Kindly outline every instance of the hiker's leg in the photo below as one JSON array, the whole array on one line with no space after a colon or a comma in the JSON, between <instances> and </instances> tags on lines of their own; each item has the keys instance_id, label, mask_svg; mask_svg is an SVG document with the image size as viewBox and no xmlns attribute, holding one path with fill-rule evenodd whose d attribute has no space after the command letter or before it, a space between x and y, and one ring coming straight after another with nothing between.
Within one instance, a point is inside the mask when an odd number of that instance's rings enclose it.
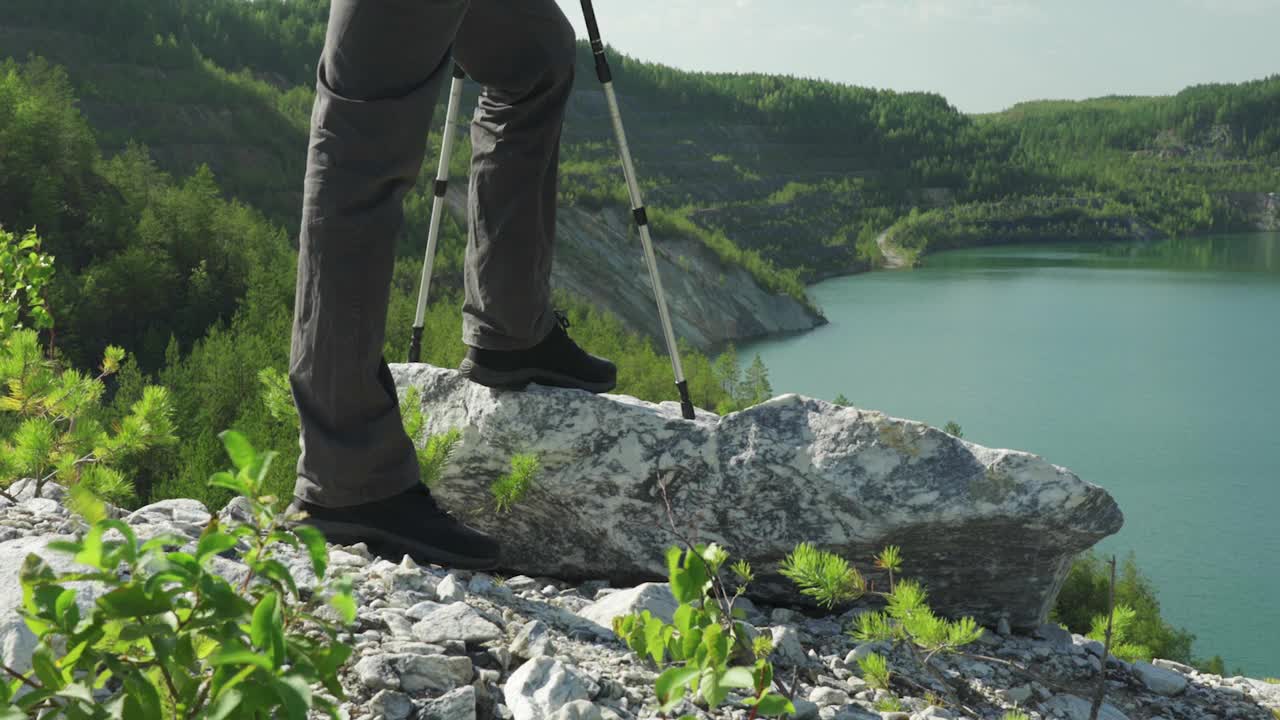
<instances>
[{"instance_id":1,"label":"hiker's leg","mask_svg":"<svg viewBox=\"0 0 1280 720\"><path fill-rule=\"evenodd\" d=\"M520 350L534 346L548 335L555 322L549 297L556 212L558 163L561 128L574 77L575 38L573 29L554 0L473 0L456 38L455 54L459 63L483 88L471 128L472 152L469 206L469 237L466 255L463 341L469 346L491 350Z\"/></svg>"},{"instance_id":2,"label":"hiker's leg","mask_svg":"<svg viewBox=\"0 0 1280 720\"><path fill-rule=\"evenodd\" d=\"M339 507L388 498L420 482L414 449L403 429L396 393L382 351L396 235L402 224L402 199L418 175L433 109L450 68L448 50L467 7L467 0L333 0L324 50L319 65L306 170L289 377L301 424L296 496L320 506Z\"/></svg>"}]
</instances>

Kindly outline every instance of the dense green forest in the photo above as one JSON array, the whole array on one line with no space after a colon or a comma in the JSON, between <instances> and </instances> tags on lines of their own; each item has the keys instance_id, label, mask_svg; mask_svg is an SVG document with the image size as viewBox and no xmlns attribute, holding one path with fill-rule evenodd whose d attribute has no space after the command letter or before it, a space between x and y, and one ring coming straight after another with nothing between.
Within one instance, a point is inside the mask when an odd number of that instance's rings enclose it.
<instances>
[{"instance_id":1,"label":"dense green forest","mask_svg":"<svg viewBox=\"0 0 1280 720\"><path fill-rule=\"evenodd\" d=\"M93 370L109 343L125 347L128 357L109 383L107 419L122 417L150 382L170 388L179 441L130 459L124 473L135 481L132 505L173 495L220 501L202 480L225 463L217 432L234 427L283 455L273 468L272 490L288 492L297 430L268 403L287 364L302 167L316 58L323 39L328 0L118 0L8 0L0 5L0 225L17 236L34 227L57 265L47 297L54 324L41 340L67 366ZM657 238L687 235L748 270L765 288L803 299L806 281L872 268L882 260L874 237L892 226L891 240L916 259L934 250L991 242L1033 242L1085 237L1131 239L1250 228L1259 220L1238 196L1280 191L1280 75L1243 84L1199 86L1169 97L1026 103L993 115L964 116L939 95L876 90L801 78L752 74L689 73L613 53L613 67ZM587 209L626 205L609 127L584 45L563 144L562 203ZM600 309L561 295L581 343L621 364L619 391L652 400L674 398L669 365L657 346ZM452 367L461 357L458 281L466 233L447 217L429 317L424 361ZM387 358L403 358L426 234L430 189L422 182L408 197L388 323ZM730 352L717 361L684 347L685 367L699 406L726 411L768 396L767 369L755 362L744 373ZM1166 656L1190 660L1190 636L1161 623L1152 590L1130 578ZM1096 580L1095 566L1074 579L1081 588ZM466 138L452 172L466 173ZM0 414L0 438L14 430Z\"/></svg>"}]
</instances>

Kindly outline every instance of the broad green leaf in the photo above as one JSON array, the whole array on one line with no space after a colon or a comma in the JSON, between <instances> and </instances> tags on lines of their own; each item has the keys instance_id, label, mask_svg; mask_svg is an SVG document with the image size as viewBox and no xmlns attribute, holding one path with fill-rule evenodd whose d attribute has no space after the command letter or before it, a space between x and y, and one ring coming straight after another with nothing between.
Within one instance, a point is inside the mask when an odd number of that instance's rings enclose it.
<instances>
[{"instance_id":1,"label":"broad green leaf","mask_svg":"<svg viewBox=\"0 0 1280 720\"><path fill-rule=\"evenodd\" d=\"M78 606L76 604L76 591L71 589L66 589L59 594L55 603L55 615L64 628L73 629L79 618Z\"/></svg>"},{"instance_id":2,"label":"broad green leaf","mask_svg":"<svg viewBox=\"0 0 1280 720\"><path fill-rule=\"evenodd\" d=\"M689 605L683 604L678 607L673 616L673 623L675 627L683 633L688 632L692 624L693 620L694 609Z\"/></svg>"},{"instance_id":3,"label":"broad green leaf","mask_svg":"<svg viewBox=\"0 0 1280 720\"><path fill-rule=\"evenodd\" d=\"M135 672L127 675L123 678L126 690L126 695L123 711L124 717L130 720L162 720L162 712L161 693L151 679Z\"/></svg>"},{"instance_id":4,"label":"broad green leaf","mask_svg":"<svg viewBox=\"0 0 1280 720\"><path fill-rule=\"evenodd\" d=\"M247 496L251 493L251 489L247 480L239 476L224 471L216 473L210 477L208 484L215 487L223 487L243 496Z\"/></svg>"},{"instance_id":5,"label":"broad green leaf","mask_svg":"<svg viewBox=\"0 0 1280 720\"><path fill-rule=\"evenodd\" d=\"M93 705L95 701L89 688L81 683L72 683L59 690L57 696L80 701L88 705Z\"/></svg>"},{"instance_id":6,"label":"broad green leaf","mask_svg":"<svg viewBox=\"0 0 1280 720\"><path fill-rule=\"evenodd\" d=\"M298 594L296 583L287 567L277 560L269 559L257 564L255 568L259 576L273 581L289 591L295 598ZM252 568L254 563L249 563Z\"/></svg>"},{"instance_id":7,"label":"broad green leaf","mask_svg":"<svg viewBox=\"0 0 1280 720\"><path fill-rule=\"evenodd\" d=\"M354 600L351 595L344 593L339 593L331 597L328 602L334 608L340 613L344 624L350 624L355 620L357 613L357 608Z\"/></svg>"},{"instance_id":8,"label":"broad green leaf","mask_svg":"<svg viewBox=\"0 0 1280 720\"><path fill-rule=\"evenodd\" d=\"M695 627L681 637L681 654L683 658L689 658L694 656L698 651L702 644L703 632L700 628Z\"/></svg>"},{"instance_id":9,"label":"broad green leaf","mask_svg":"<svg viewBox=\"0 0 1280 720\"><path fill-rule=\"evenodd\" d=\"M660 712L665 714L671 711L685 696L687 686L700 674L700 668L694 667L673 667L663 672L657 679L655 683L656 694L661 706Z\"/></svg>"},{"instance_id":10,"label":"broad green leaf","mask_svg":"<svg viewBox=\"0 0 1280 720\"><path fill-rule=\"evenodd\" d=\"M706 628L703 635L702 644L706 649L711 662L717 665L724 663L728 659L729 647L729 639L725 635L721 625L711 625Z\"/></svg>"},{"instance_id":11,"label":"broad green leaf","mask_svg":"<svg viewBox=\"0 0 1280 720\"><path fill-rule=\"evenodd\" d=\"M664 624L661 619L651 616L646 617L644 635L646 648L655 665L661 666L664 657L665 643L663 637Z\"/></svg>"},{"instance_id":12,"label":"broad green leaf","mask_svg":"<svg viewBox=\"0 0 1280 720\"><path fill-rule=\"evenodd\" d=\"M286 716L291 720L306 720L308 710L311 704L311 690L309 684L303 679L296 675L291 675L284 678L276 680L272 686L286 712Z\"/></svg>"},{"instance_id":13,"label":"broad green leaf","mask_svg":"<svg viewBox=\"0 0 1280 720\"><path fill-rule=\"evenodd\" d=\"M44 688L56 691L62 687L64 683L61 672L49 648L41 643L33 653L31 664L33 669Z\"/></svg>"},{"instance_id":14,"label":"broad green leaf","mask_svg":"<svg viewBox=\"0 0 1280 720\"><path fill-rule=\"evenodd\" d=\"M105 503L94 494L85 483L78 483L71 486L68 495L68 507L85 520L87 524L92 525L106 519L108 515Z\"/></svg>"},{"instance_id":15,"label":"broad green leaf","mask_svg":"<svg viewBox=\"0 0 1280 720\"><path fill-rule=\"evenodd\" d=\"M328 552L324 536L313 527L302 525L295 528L294 532L307 548L317 579L323 579L327 568Z\"/></svg>"},{"instance_id":16,"label":"broad green leaf","mask_svg":"<svg viewBox=\"0 0 1280 720\"><path fill-rule=\"evenodd\" d=\"M201 562L205 557L218 554L235 547L237 543L236 538L218 529L214 524L200 536L195 557L197 562Z\"/></svg>"},{"instance_id":17,"label":"broad green leaf","mask_svg":"<svg viewBox=\"0 0 1280 720\"><path fill-rule=\"evenodd\" d=\"M722 686L730 688L737 688L754 689L754 678L750 669L746 667L732 667L727 670L721 678L720 682Z\"/></svg>"},{"instance_id":18,"label":"broad green leaf","mask_svg":"<svg viewBox=\"0 0 1280 720\"><path fill-rule=\"evenodd\" d=\"M232 715L238 706L242 697L239 691L233 688L220 693L199 715L200 720L224 720Z\"/></svg>"},{"instance_id":19,"label":"broad green leaf","mask_svg":"<svg viewBox=\"0 0 1280 720\"><path fill-rule=\"evenodd\" d=\"M703 559L692 550L682 552L678 547L673 547L668 550L667 557L672 593L679 604L688 604L700 601L703 597L703 589L709 579Z\"/></svg>"},{"instance_id":20,"label":"broad green leaf","mask_svg":"<svg viewBox=\"0 0 1280 720\"><path fill-rule=\"evenodd\" d=\"M171 598L165 593L150 595L141 587L136 585L127 585L116 589L98 598L97 605L108 618L138 618L166 612L171 608Z\"/></svg>"},{"instance_id":21,"label":"broad green leaf","mask_svg":"<svg viewBox=\"0 0 1280 720\"><path fill-rule=\"evenodd\" d=\"M54 696L56 691L48 688L41 689L26 693L14 702L17 706L25 711L29 711ZM30 716L34 716L37 714L33 711Z\"/></svg>"},{"instance_id":22,"label":"broad green leaf","mask_svg":"<svg viewBox=\"0 0 1280 720\"><path fill-rule=\"evenodd\" d=\"M231 429L218 434L236 470L244 470L248 468L255 462L257 453L244 435Z\"/></svg>"},{"instance_id":23,"label":"broad green leaf","mask_svg":"<svg viewBox=\"0 0 1280 720\"><path fill-rule=\"evenodd\" d=\"M250 637L254 645L260 649L269 649L273 636L272 620L277 607L278 595L274 592L270 592L263 596L255 608L252 619L251 633Z\"/></svg>"},{"instance_id":24,"label":"broad green leaf","mask_svg":"<svg viewBox=\"0 0 1280 720\"><path fill-rule=\"evenodd\" d=\"M208 661L211 666L234 665L247 665L269 671L273 669L271 662L268 658L257 652L246 649L234 649L220 651L211 656Z\"/></svg>"},{"instance_id":25,"label":"broad green leaf","mask_svg":"<svg viewBox=\"0 0 1280 720\"><path fill-rule=\"evenodd\" d=\"M710 708L714 709L724 702L728 695L728 689L721 685L722 673L714 667L705 667L701 675L701 680L698 692Z\"/></svg>"},{"instance_id":26,"label":"broad green leaf","mask_svg":"<svg viewBox=\"0 0 1280 720\"><path fill-rule=\"evenodd\" d=\"M796 711L792 702L785 697L774 693L768 693L760 699L758 703L755 703L757 710L757 715L765 717L774 717L786 714L794 715Z\"/></svg>"},{"instance_id":27,"label":"broad green leaf","mask_svg":"<svg viewBox=\"0 0 1280 720\"><path fill-rule=\"evenodd\" d=\"M74 556L83 550L83 543L72 541L50 541L46 546L49 550Z\"/></svg>"},{"instance_id":28,"label":"broad green leaf","mask_svg":"<svg viewBox=\"0 0 1280 720\"><path fill-rule=\"evenodd\" d=\"M0 720L27 720L27 714L16 706L9 705L7 706L0 706Z\"/></svg>"}]
</instances>

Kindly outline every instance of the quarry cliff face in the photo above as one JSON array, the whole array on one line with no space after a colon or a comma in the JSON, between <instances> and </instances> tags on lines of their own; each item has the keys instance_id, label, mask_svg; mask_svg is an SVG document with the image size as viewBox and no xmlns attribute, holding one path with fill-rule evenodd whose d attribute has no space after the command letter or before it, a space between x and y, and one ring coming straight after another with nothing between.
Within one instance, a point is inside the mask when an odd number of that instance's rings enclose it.
<instances>
[{"instance_id":1,"label":"quarry cliff face","mask_svg":"<svg viewBox=\"0 0 1280 720\"><path fill-rule=\"evenodd\" d=\"M765 290L743 267L728 263L696 239L654 234L654 247L676 337L704 351L727 343L772 334L806 330L827 323L822 315L793 298ZM594 210L573 206L559 208L552 284L617 315L625 325L662 342L662 332L654 296L639 237L625 208ZM459 183L450 188L446 202L459 218L465 217L466 185Z\"/></svg>"}]
</instances>

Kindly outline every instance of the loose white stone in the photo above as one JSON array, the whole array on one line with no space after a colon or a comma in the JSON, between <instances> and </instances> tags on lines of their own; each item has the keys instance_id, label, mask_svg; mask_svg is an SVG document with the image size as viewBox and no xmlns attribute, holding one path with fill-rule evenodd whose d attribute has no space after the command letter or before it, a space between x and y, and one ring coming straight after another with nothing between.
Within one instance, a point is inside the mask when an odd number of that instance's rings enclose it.
<instances>
[{"instance_id":1,"label":"loose white stone","mask_svg":"<svg viewBox=\"0 0 1280 720\"><path fill-rule=\"evenodd\" d=\"M381 690L369 702L369 708L386 720L405 720L413 712L413 705L408 696L402 693L390 690Z\"/></svg>"},{"instance_id":2,"label":"loose white stone","mask_svg":"<svg viewBox=\"0 0 1280 720\"><path fill-rule=\"evenodd\" d=\"M1165 669L1148 663L1139 661L1132 664L1133 672L1149 690L1161 695L1172 696L1182 693L1187 687L1187 679L1182 675L1172 670Z\"/></svg>"},{"instance_id":3,"label":"loose white stone","mask_svg":"<svg viewBox=\"0 0 1280 720\"><path fill-rule=\"evenodd\" d=\"M73 563L68 555L47 550L47 544L54 540L64 541L75 540L70 535L22 537L0 543L0 660L17 672L25 672L31 668L31 657L38 642L18 612L23 606L23 592L20 580L21 567L30 553L42 557L56 573L90 570L84 566ZM66 587L78 590L76 601L82 617L88 617L97 598L106 590L100 583L68 583Z\"/></svg>"},{"instance_id":4,"label":"loose white stone","mask_svg":"<svg viewBox=\"0 0 1280 720\"><path fill-rule=\"evenodd\" d=\"M810 663L809 658L800 641L798 630L794 626L784 625L771 628L771 634L773 645L773 658L776 664L785 667L807 667Z\"/></svg>"},{"instance_id":5,"label":"loose white stone","mask_svg":"<svg viewBox=\"0 0 1280 720\"><path fill-rule=\"evenodd\" d=\"M648 610L652 615L670 623L678 606L671 592L669 584L664 583L646 583L637 587L612 593L580 610L577 614L612 635L612 624L614 618Z\"/></svg>"},{"instance_id":6,"label":"loose white stone","mask_svg":"<svg viewBox=\"0 0 1280 720\"><path fill-rule=\"evenodd\" d=\"M1033 692L1030 686L1026 685L1021 685L1015 687L1006 689L999 692L1002 697L1008 701L1015 704L1024 704L1032 697Z\"/></svg>"},{"instance_id":7,"label":"loose white stone","mask_svg":"<svg viewBox=\"0 0 1280 720\"><path fill-rule=\"evenodd\" d=\"M598 687L585 673L558 660L546 657L539 657L528 661L515 671L504 685L503 693L506 706L510 709L515 720L548 720L565 705L576 700L590 700Z\"/></svg>"},{"instance_id":8,"label":"loose white stone","mask_svg":"<svg viewBox=\"0 0 1280 720\"><path fill-rule=\"evenodd\" d=\"M588 700L575 700L564 705L550 717L554 720L603 720L603 715L600 707Z\"/></svg>"},{"instance_id":9,"label":"loose white stone","mask_svg":"<svg viewBox=\"0 0 1280 720\"><path fill-rule=\"evenodd\" d=\"M1044 704L1044 710L1056 713L1067 720L1089 720L1091 707L1091 702L1075 695L1063 694L1054 697ZM1109 703L1103 703L1098 716L1099 720L1128 720L1127 716L1117 708Z\"/></svg>"},{"instance_id":10,"label":"loose white stone","mask_svg":"<svg viewBox=\"0 0 1280 720\"><path fill-rule=\"evenodd\" d=\"M419 716L420 720L476 720L476 712L477 700L475 687L468 685L451 691L441 697L430 700L423 708Z\"/></svg>"},{"instance_id":11,"label":"loose white stone","mask_svg":"<svg viewBox=\"0 0 1280 720\"><path fill-rule=\"evenodd\" d=\"M464 600L466 596L466 591L462 584L457 580L455 575L451 574L443 579L436 587L436 593L438 600L442 603L448 604Z\"/></svg>"},{"instance_id":12,"label":"loose white stone","mask_svg":"<svg viewBox=\"0 0 1280 720\"><path fill-rule=\"evenodd\" d=\"M1157 667L1182 673L1185 675L1191 675L1197 672L1195 668L1175 661L1157 658L1152 660L1152 664Z\"/></svg>"},{"instance_id":13,"label":"loose white stone","mask_svg":"<svg viewBox=\"0 0 1280 720\"><path fill-rule=\"evenodd\" d=\"M792 720L815 720L819 715L819 705L811 701L797 698L793 700L793 706L795 707L796 713L792 716Z\"/></svg>"},{"instance_id":14,"label":"loose white stone","mask_svg":"<svg viewBox=\"0 0 1280 720\"><path fill-rule=\"evenodd\" d=\"M819 706L844 705L850 703L850 698L847 693L833 688L825 687L816 687L809 695L809 700Z\"/></svg>"},{"instance_id":15,"label":"loose white stone","mask_svg":"<svg viewBox=\"0 0 1280 720\"><path fill-rule=\"evenodd\" d=\"M430 643L458 640L470 644L476 644L500 638L502 633L499 627L482 616L474 609L462 602L457 602L432 612L424 617L413 626L414 637L420 641Z\"/></svg>"},{"instance_id":16,"label":"loose white stone","mask_svg":"<svg viewBox=\"0 0 1280 720\"><path fill-rule=\"evenodd\" d=\"M524 659L531 659L554 654L555 650L548 627L541 620L533 620L524 625L513 640L510 646L510 653L516 657Z\"/></svg>"}]
</instances>

